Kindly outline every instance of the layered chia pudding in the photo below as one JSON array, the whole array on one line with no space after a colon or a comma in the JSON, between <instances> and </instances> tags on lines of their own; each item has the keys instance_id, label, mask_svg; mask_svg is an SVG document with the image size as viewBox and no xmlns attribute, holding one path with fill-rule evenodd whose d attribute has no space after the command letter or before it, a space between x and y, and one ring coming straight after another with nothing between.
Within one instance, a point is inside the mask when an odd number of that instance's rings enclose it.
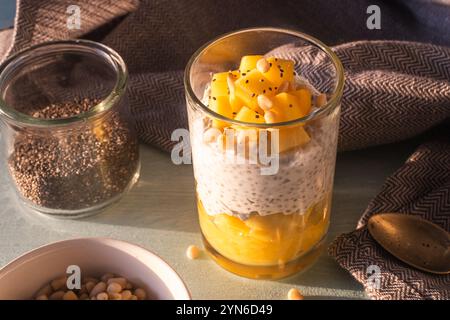
<instances>
[{"instance_id":1,"label":"layered chia pudding","mask_svg":"<svg viewBox=\"0 0 450 320\"><path fill-rule=\"evenodd\" d=\"M329 108L332 94L320 91L301 75L301 66L285 57L269 55L246 55L241 58L238 69L220 72L211 72L202 92L197 94L203 106L213 112L199 112L188 96L188 112L199 219L206 249L220 265L237 274L252 278L280 278L304 269L317 257L328 230L335 163L340 107Z\"/></svg>"}]
</instances>

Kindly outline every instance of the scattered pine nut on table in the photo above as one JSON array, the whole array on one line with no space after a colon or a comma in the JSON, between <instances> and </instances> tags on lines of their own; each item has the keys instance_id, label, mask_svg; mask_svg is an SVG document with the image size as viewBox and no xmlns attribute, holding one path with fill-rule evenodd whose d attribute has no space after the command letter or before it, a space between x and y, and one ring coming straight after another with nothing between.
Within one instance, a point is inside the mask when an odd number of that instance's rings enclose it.
<instances>
[{"instance_id":1,"label":"scattered pine nut on table","mask_svg":"<svg viewBox=\"0 0 450 320\"><path fill-rule=\"evenodd\" d=\"M298 289L294 288L293 288L289 290L288 295L288 300L303 300L304 298L304 297Z\"/></svg>"},{"instance_id":2,"label":"scattered pine nut on table","mask_svg":"<svg viewBox=\"0 0 450 320\"><path fill-rule=\"evenodd\" d=\"M200 256L201 252L201 249L198 247L194 245L190 245L187 249L186 254L188 258L192 260L196 259Z\"/></svg>"}]
</instances>

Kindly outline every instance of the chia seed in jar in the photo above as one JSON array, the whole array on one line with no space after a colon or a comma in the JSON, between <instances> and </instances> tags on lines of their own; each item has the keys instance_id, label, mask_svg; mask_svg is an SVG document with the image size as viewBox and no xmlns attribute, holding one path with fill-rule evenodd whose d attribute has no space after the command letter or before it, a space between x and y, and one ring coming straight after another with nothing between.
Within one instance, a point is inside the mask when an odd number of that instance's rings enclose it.
<instances>
[{"instance_id":1,"label":"chia seed in jar","mask_svg":"<svg viewBox=\"0 0 450 320\"><path fill-rule=\"evenodd\" d=\"M12 152L8 160L8 166L13 179L23 197L30 201L36 206L64 210L78 210L88 208L102 203L119 195L125 191L132 182L138 169L139 161L139 155L138 144L126 122L118 112L111 111L108 115L96 121L86 123L69 130L60 132L55 130L54 134L41 134L37 131L20 131L15 139ZM71 117L87 112L100 101L96 99L84 98L57 104L52 104L35 109L21 110L21 112L37 118L46 119L59 119Z\"/></svg>"}]
</instances>

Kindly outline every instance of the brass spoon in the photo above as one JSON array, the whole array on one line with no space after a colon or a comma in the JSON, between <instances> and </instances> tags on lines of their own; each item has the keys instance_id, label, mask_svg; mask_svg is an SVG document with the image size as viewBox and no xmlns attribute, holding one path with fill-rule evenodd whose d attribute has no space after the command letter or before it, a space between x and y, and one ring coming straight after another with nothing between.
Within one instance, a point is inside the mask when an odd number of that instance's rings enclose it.
<instances>
[{"instance_id":1,"label":"brass spoon","mask_svg":"<svg viewBox=\"0 0 450 320\"><path fill-rule=\"evenodd\" d=\"M373 238L385 249L400 260L418 269L428 272L438 274L446 274L450 273L450 234L446 231L438 226L428 221L418 217L404 214L387 213L383 213L372 216L368 222L368 229Z\"/></svg>"}]
</instances>

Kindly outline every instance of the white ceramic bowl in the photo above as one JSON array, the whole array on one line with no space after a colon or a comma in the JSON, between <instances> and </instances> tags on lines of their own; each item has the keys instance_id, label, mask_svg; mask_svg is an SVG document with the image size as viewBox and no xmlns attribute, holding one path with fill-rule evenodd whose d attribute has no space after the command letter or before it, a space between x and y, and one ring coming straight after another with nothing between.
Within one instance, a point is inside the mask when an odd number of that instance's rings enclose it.
<instances>
[{"instance_id":1,"label":"white ceramic bowl","mask_svg":"<svg viewBox=\"0 0 450 320\"><path fill-rule=\"evenodd\" d=\"M169 265L156 255L145 249L133 244L117 240L105 238L82 238L52 243L33 250L19 257L0 270L0 299L20 300L33 298L35 293L43 286L52 280L66 274L66 270L69 265L76 265L80 267L82 276L100 276L105 273L110 272L123 276L137 286L146 289L152 299L170 300L175 299L190 299L189 291L179 276Z\"/></svg>"}]
</instances>

